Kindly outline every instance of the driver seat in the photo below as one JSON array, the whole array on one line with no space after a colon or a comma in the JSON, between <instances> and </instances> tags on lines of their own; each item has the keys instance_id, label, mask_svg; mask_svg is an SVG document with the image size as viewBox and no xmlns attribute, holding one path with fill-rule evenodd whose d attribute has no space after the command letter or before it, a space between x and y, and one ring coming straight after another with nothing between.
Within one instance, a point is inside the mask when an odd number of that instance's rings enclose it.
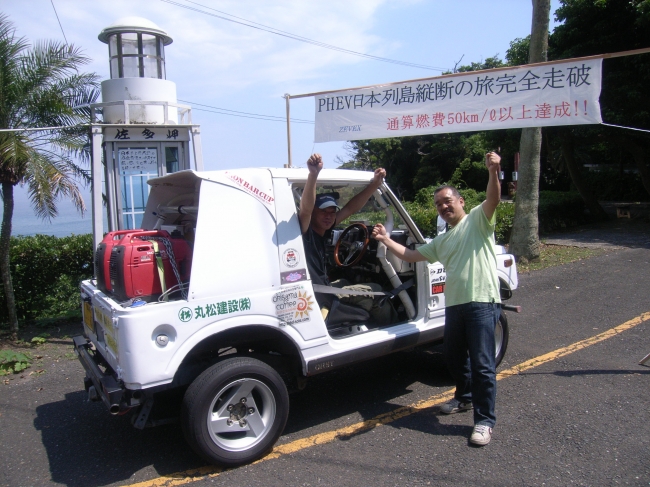
<instances>
[{"instance_id":1,"label":"driver seat","mask_svg":"<svg viewBox=\"0 0 650 487\"><path fill-rule=\"evenodd\" d=\"M326 327L330 330L341 327L356 324L361 324L368 321L370 317L369 313L362 308L342 303L339 299L334 300L325 320Z\"/></svg>"}]
</instances>

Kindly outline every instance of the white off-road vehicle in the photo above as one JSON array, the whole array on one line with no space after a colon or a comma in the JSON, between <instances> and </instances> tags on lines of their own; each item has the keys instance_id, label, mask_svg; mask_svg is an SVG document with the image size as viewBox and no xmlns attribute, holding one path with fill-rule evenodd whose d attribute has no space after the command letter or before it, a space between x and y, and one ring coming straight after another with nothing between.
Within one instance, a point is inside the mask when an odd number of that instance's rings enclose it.
<instances>
[{"instance_id":1,"label":"white off-road vehicle","mask_svg":"<svg viewBox=\"0 0 650 487\"><path fill-rule=\"evenodd\" d=\"M283 431L289 413L289 389L303 389L309 377L364 360L443 340L445 270L440 263L406 263L369 237L373 222L382 222L393 239L413 249L427 242L393 192L383 183L360 213L332 234L330 251L332 256L331 279L345 278L352 283L379 282L392 309L391 323L374 324L365 312L322 317L310 278L296 209L308 174L307 169L254 169L206 172L183 171L148 181L151 188L141 229L108 233L96 250L96 277L81 284L84 336L74 337L75 348L86 371L85 385L91 399L103 400L113 415L134 409L133 422L139 428L162 422L149 412L176 395L181 402L180 417L185 437L194 450L210 462L229 466L253 461L270 450ZM345 170L321 170L317 191L333 193L342 205L372 181L373 173ZM497 247L498 274L505 300L517 286L515 258ZM508 344L508 323L503 312L497 328L496 357L500 363Z\"/></svg>"}]
</instances>

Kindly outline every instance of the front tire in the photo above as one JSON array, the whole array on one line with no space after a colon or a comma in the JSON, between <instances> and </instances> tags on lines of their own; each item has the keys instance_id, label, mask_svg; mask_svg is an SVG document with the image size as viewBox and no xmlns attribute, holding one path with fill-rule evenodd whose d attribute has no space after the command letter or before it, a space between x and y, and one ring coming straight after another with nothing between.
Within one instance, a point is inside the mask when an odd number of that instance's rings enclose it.
<instances>
[{"instance_id":1,"label":"front tire","mask_svg":"<svg viewBox=\"0 0 650 487\"><path fill-rule=\"evenodd\" d=\"M501 310L499 318L495 328L495 351L496 355L495 362L495 368L499 366L505 355L507 349L509 338L509 330L507 318L503 310Z\"/></svg>"},{"instance_id":2,"label":"front tire","mask_svg":"<svg viewBox=\"0 0 650 487\"><path fill-rule=\"evenodd\" d=\"M270 451L285 427L289 409L289 399L285 383L274 369L262 361L247 357L234 357L220 362L204 371L189 387L184 396L181 417L183 433L188 444L207 461L225 466L234 466L254 461Z\"/></svg>"}]
</instances>

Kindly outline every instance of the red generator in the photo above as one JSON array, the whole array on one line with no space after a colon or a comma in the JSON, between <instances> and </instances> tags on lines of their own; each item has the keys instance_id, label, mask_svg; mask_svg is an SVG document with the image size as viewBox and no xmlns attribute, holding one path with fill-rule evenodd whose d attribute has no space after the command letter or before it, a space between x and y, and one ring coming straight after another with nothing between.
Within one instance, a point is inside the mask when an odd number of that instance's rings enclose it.
<instances>
[{"instance_id":1,"label":"red generator","mask_svg":"<svg viewBox=\"0 0 650 487\"><path fill-rule=\"evenodd\" d=\"M140 298L146 301L155 299L162 294L161 279L158 269L154 246L151 240L155 239L163 263L165 284L167 289L182 283L189 283L192 256L190 247L186 240L181 237L173 237L165 230L132 230L122 236L118 244L113 246L111 250L109 266L111 287L114 298L119 301L124 301L134 298ZM171 263L169 253L165 244L165 240L170 243L181 283L179 283Z\"/></svg>"},{"instance_id":2,"label":"red generator","mask_svg":"<svg viewBox=\"0 0 650 487\"><path fill-rule=\"evenodd\" d=\"M94 263L97 280L97 287L103 292L109 294L112 290L110 275L110 258L112 249L114 246L119 244L123 235L134 232L134 230L121 230L107 233L102 241L97 247L94 257Z\"/></svg>"}]
</instances>

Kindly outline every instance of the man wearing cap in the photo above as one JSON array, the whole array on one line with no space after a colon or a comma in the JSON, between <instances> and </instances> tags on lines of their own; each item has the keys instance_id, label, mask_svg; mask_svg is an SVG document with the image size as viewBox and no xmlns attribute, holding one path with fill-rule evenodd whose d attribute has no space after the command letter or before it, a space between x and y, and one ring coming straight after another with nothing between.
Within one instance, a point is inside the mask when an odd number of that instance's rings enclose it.
<instances>
[{"instance_id":1,"label":"man wearing cap","mask_svg":"<svg viewBox=\"0 0 650 487\"><path fill-rule=\"evenodd\" d=\"M352 198L343 208L339 208L335 199L329 195L316 195L316 184L318 176L323 166L322 157L318 154L312 154L307 162L309 173L301 198L299 213L299 217L305 248L307 265L313 283L329 286L343 287L338 283L330 283L328 276L326 262L326 233L336 225L361 209L380 185L387 172L382 168L375 170L373 180L359 193ZM346 302L362 307L373 316L384 317L386 310L373 312L374 301L372 297L363 297L355 296L354 298L342 297ZM316 298L321 308L331 309L332 300L336 299L334 295L316 293ZM381 291L381 286L373 283L367 283L361 286L368 286L366 290ZM349 286L356 289L360 286Z\"/></svg>"}]
</instances>

